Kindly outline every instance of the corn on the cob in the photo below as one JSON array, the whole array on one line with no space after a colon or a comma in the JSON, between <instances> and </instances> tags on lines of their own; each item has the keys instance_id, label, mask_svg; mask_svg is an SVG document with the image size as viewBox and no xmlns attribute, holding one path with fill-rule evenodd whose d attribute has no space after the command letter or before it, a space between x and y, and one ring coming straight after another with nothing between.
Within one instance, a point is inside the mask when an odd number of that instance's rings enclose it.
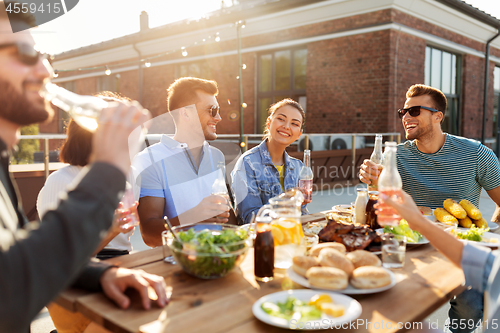
<instances>
[{"instance_id":1,"label":"corn on the cob","mask_svg":"<svg viewBox=\"0 0 500 333\"><path fill-rule=\"evenodd\" d=\"M476 220L472 220L472 223L478 228L487 228L488 224L486 220L483 218Z\"/></svg>"},{"instance_id":2,"label":"corn on the cob","mask_svg":"<svg viewBox=\"0 0 500 333\"><path fill-rule=\"evenodd\" d=\"M467 217L467 213L464 208L455 201L456 200L450 199L446 199L443 203L443 208L458 219L463 219Z\"/></svg>"},{"instance_id":3,"label":"corn on the cob","mask_svg":"<svg viewBox=\"0 0 500 333\"><path fill-rule=\"evenodd\" d=\"M479 209L473 205L470 201L463 199L465 200L461 200L459 204L463 207L467 214L470 218L476 220L480 220L482 217L482 215Z\"/></svg>"},{"instance_id":4,"label":"corn on the cob","mask_svg":"<svg viewBox=\"0 0 500 333\"><path fill-rule=\"evenodd\" d=\"M465 228L469 228L471 227L473 222L472 221L467 215L464 219L459 219L459 224L460 226Z\"/></svg>"},{"instance_id":5,"label":"corn on the cob","mask_svg":"<svg viewBox=\"0 0 500 333\"><path fill-rule=\"evenodd\" d=\"M434 210L434 214L436 218L438 221L443 223L452 225L455 224L455 225L458 224L458 220L452 215L442 208L437 208Z\"/></svg>"}]
</instances>

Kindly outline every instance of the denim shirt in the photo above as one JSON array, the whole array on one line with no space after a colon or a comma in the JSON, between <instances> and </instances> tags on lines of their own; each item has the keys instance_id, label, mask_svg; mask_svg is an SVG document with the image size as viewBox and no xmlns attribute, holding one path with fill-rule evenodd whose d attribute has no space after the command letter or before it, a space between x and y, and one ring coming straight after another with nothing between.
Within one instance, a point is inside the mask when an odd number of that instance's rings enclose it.
<instances>
[{"instance_id":1,"label":"denim shirt","mask_svg":"<svg viewBox=\"0 0 500 333\"><path fill-rule=\"evenodd\" d=\"M280 183L279 172L273 163L266 144L266 139L262 143L248 151L239 158L231 174L232 180L232 190L236 206L237 215L241 223L246 224L251 222L252 212L256 214L262 206L269 203L269 199L284 193ZM291 157L284 151L284 181L285 191L298 186L299 174L303 165L302 161ZM302 205L302 215L308 214L306 205Z\"/></svg>"}]
</instances>

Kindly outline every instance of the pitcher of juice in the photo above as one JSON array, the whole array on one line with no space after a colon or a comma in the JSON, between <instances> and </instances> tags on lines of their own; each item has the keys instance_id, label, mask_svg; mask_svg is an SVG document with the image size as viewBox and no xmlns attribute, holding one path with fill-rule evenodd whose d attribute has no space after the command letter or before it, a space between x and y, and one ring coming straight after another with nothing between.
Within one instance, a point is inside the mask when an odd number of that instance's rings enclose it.
<instances>
[{"instance_id":1,"label":"pitcher of juice","mask_svg":"<svg viewBox=\"0 0 500 333\"><path fill-rule=\"evenodd\" d=\"M274 238L275 254L274 267L279 268L286 269L292 266L292 257L302 255L306 252L306 246L302 226L300 221L301 211L301 205L304 199L303 194L298 190L293 189L269 200L269 204L263 206L258 212L257 217L270 216L272 220L271 225L271 232Z\"/></svg>"}]
</instances>

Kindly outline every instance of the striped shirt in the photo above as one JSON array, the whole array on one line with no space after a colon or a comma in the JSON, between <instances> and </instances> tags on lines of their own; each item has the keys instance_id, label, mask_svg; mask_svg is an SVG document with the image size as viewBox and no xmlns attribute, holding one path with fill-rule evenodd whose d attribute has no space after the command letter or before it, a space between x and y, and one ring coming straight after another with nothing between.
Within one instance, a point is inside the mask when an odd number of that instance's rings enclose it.
<instances>
[{"instance_id":1,"label":"striped shirt","mask_svg":"<svg viewBox=\"0 0 500 333\"><path fill-rule=\"evenodd\" d=\"M482 187L488 191L500 186L500 163L494 152L477 141L445 133L446 139L444 144L437 152L430 154L420 152L417 148L415 139L398 145L397 156L397 166L403 182L403 188L415 201L417 205L428 206L434 209L442 206L444 199L451 198L457 201L466 199L478 207Z\"/></svg>"}]
</instances>

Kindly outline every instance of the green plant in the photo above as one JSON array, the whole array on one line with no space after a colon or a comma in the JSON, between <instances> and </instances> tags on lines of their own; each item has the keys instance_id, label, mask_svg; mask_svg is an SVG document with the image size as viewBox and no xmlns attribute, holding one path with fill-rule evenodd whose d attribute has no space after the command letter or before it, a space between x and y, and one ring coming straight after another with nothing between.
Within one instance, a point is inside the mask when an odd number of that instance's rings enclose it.
<instances>
[{"instance_id":1,"label":"green plant","mask_svg":"<svg viewBox=\"0 0 500 333\"><path fill-rule=\"evenodd\" d=\"M11 158L11 164L29 164L33 163L34 159L34 152L39 151L40 147L39 140L35 139L24 139L19 141L17 147L14 151ZM22 135L35 135L39 133L38 124L33 124L28 126L22 127L20 131Z\"/></svg>"}]
</instances>

